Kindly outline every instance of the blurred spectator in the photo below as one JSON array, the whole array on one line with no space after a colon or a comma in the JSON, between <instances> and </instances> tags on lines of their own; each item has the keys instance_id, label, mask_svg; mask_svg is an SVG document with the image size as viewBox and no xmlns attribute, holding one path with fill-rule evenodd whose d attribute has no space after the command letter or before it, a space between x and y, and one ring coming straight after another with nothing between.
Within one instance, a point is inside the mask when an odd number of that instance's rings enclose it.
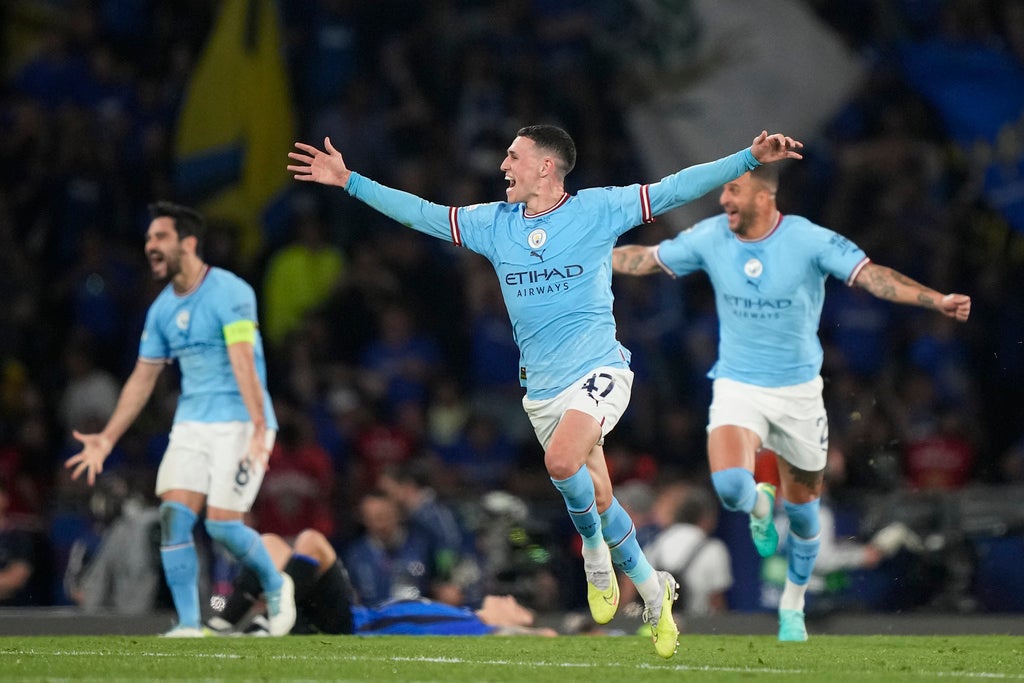
<instances>
[{"instance_id":1,"label":"blurred spectator","mask_svg":"<svg viewBox=\"0 0 1024 683\"><path fill-rule=\"evenodd\" d=\"M649 447L659 466L664 469L672 468L687 478L696 479L709 476L706 453L700 445L705 439L706 409L699 412L694 408L692 403L674 402L660 405L656 425L655 438L645 439L651 441Z\"/></svg>"},{"instance_id":2,"label":"blurred spectator","mask_svg":"<svg viewBox=\"0 0 1024 683\"><path fill-rule=\"evenodd\" d=\"M426 414L427 442L434 447L444 448L452 446L464 429L470 413L462 388L454 377L444 374L435 383Z\"/></svg>"},{"instance_id":3,"label":"blurred spectator","mask_svg":"<svg viewBox=\"0 0 1024 683\"><path fill-rule=\"evenodd\" d=\"M90 500L90 507L94 520L99 526L100 538L96 547L86 539L81 539L71 553L72 561L64 571L65 592L86 612L109 612L126 615L148 614L157 609L172 607L160 560L160 525L158 504L155 499L131 492L126 481L118 476L107 475L100 478Z\"/></svg>"},{"instance_id":4,"label":"blurred spectator","mask_svg":"<svg viewBox=\"0 0 1024 683\"><path fill-rule=\"evenodd\" d=\"M672 524L659 533L645 548L652 565L672 573L680 583L678 604L686 615L710 615L727 611L726 592L733 584L730 553L723 541L712 536L718 521L718 501L705 487L693 486L688 488Z\"/></svg>"},{"instance_id":5,"label":"blurred spectator","mask_svg":"<svg viewBox=\"0 0 1024 683\"><path fill-rule=\"evenodd\" d=\"M821 337L831 364L838 369L852 373L858 377L874 377L883 369L892 340L887 333L891 329L893 306L858 287L849 287L842 283L832 282L826 284L827 292L824 301L821 326Z\"/></svg>"},{"instance_id":6,"label":"blurred spectator","mask_svg":"<svg viewBox=\"0 0 1024 683\"><path fill-rule=\"evenodd\" d=\"M411 401L425 405L429 388L438 369L440 358L440 351L434 338L418 327L413 311L399 303L393 303L380 312L377 318L377 334L364 348L360 357L361 375L360 380L362 388L375 400L380 400L386 408L393 409L404 402Z\"/></svg>"},{"instance_id":7,"label":"blurred spectator","mask_svg":"<svg viewBox=\"0 0 1024 683\"><path fill-rule=\"evenodd\" d=\"M413 599L430 596L429 571L431 560L426 538L411 532L403 521L401 511L397 503L382 492L374 490L364 495L359 502L360 519L364 529L363 534L347 544L342 554L355 591L365 605L374 606L391 599Z\"/></svg>"},{"instance_id":8,"label":"blurred spectator","mask_svg":"<svg viewBox=\"0 0 1024 683\"><path fill-rule=\"evenodd\" d=\"M261 326L270 345L276 349L280 348L289 335L299 330L304 316L329 298L342 277L345 269L345 258L343 252L329 241L325 226L317 208L310 198L305 200L313 205L298 207L292 219L292 240L272 254L267 265L262 298L265 321Z\"/></svg>"},{"instance_id":9,"label":"blurred spectator","mask_svg":"<svg viewBox=\"0 0 1024 683\"><path fill-rule=\"evenodd\" d=\"M619 485L616 489L616 497L630 515L636 529L637 541L648 555L652 542L677 521L680 510L692 485L680 480L670 480L660 481L655 488L643 481L631 480ZM642 612L642 604L637 600L638 596L634 583L619 579L621 604L630 606L634 617ZM651 565L661 569L669 569L658 565Z\"/></svg>"},{"instance_id":10,"label":"blurred spectator","mask_svg":"<svg viewBox=\"0 0 1024 683\"><path fill-rule=\"evenodd\" d=\"M610 477L617 490L620 483L641 482L652 484L660 477L660 463L649 453L635 447L631 439L618 439L613 443L605 444L605 457Z\"/></svg>"},{"instance_id":11,"label":"blurred spectator","mask_svg":"<svg viewBox=\"0 0 1024 683\"><path fill-rule=\"evenodd\" d=\"M486 414L471 413L459 438L450 445L436 449L442 463L455 481L455 485L467 495L471 492L482 493L489 490L510 487L510 479L519 463L519 451L500 428L498 421Z\"/></svg>"},{"instance_id":12,"label":"blurred spectator","mask_svg":"<svg viewBox=\"0 0 1024 683\"><path fill-rule=\"evenodd\" d=\"M977 461L976 450L964 431L963 417L958 409L945 409L938 412L935 429L908 441L904 447L904 470L907 484L912 490L925 491L937 490L948 491L962 488L971 481Z\"/></svg>"},{"instance_id":13,"label":"blurred spectator","mask_svg":"<svg viewBox=\"0 0 1024 683\"><path fill-rule=\"evenodd\" d=\"M388 419L391 415L376 414L369 410L361 407L355 410L356 420L353 447L353 462L352 483L357 492L364 492L375 487L382 472L390 465L409 460L421 445L417 434L410 432L395 420ZM406 410L416 410L417 405L406 405Z\"/></svg>"},{"instance_id":14,"label":"blurred spectator","mask_svg":"<svg viewBox=\"0 0 1024 683\"><path fill-rule=\"evenodd\" d=\"M252 526L264 533L273 533L290 540L305 528L315 529L330 538L334 533L334 520L331 506L334 483L334 467L329 454L316 440L311 417L292 406L277 402L275 409L280 427L261 488L253 507L254 520Z\"/></svg>"},{"instance_id":15,"label":"blurred spectator","mask_svg":"<svg viewBox=\"0 0 1024 683\"><path fill-rule=\"evenodd\" d=\"M426 539L430 560L428 568L430 583L430 598L456 606L470 604L482 597L472 584L478 582L479 572L472 557L465 551L473 545L466 542L464 530L454 511L440 499L431 485L431 473L438 465L424 458L393 464L385 468L379 480L379 488L400 506L410 532Z\"/></svg>"},{"instance_id":16,"label":"blurred spectator","mask_svg":"<svg viewBox=\"0 0 1024 683\"><path fill-rule=\"evenodd\" d=\"M59 414L64 432L70 433L74 429L82 430L98 422L102 423L113 413L120 391L120 384L111 372L97 366L92 344L86 339L81 339L77 342L71 341L64 352L64 363L67 379L60 401Z\"/></svg>"},{"instance_id":17,"label":"blurred spectator","mask_svg":"<svg viewBox=\"0 0 1024 683\"><path fill-rule=\"evenodd\" d=\"M463 289L468 315L467 330L469 346L465 372L469 386L470 402L474 412L487 414L497 421L501 429L517 442L535 440L532 427L522 411L521 402L523 390L520 384L520 357L509 317L505 309L500 287L488 262L475 254L467 254L463 263L465 284Z\"/></svg>"},{"instance_id":18,"label":"blurred spectator","mask_svg":"<svg viewBox=\"0 0 1024 683\"><path fill-rule=\"evenodd\" d=\"M923 323L920 330L907 349L908 359L913 366L927 373L935 384L937 400L945 405L954 406L963 411L973 410L975 406L975 392L972 367L969 362L967 345L964 338L954 327L954 322L929 316Z\"/></svg>"}]
</instances>

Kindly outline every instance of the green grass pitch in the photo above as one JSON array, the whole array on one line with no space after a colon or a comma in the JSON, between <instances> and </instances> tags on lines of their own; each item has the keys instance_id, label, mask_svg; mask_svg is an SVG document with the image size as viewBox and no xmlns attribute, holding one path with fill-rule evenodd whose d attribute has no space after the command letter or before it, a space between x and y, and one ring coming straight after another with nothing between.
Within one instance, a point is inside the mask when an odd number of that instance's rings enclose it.
<instances>
[{"instance_id":1,"label":"green grass pitch","mask_svg":"<svg viewBox=\"0 0 1024 683\"><path fill-rule=\"evenodd\" d=\"M657 657L648 639L638 636L484 637L326 637L167 639L151 636L41 636L0 638L0 681L22 681L394 681L450 683L496 681L596 683L600 681L780 681L869 682L930 681L1024 681L1024 638L1011 636L813 636L807 643L780 643L772 636L682 635L678 653L669 661Z\"/></svg>"}]
</instances>

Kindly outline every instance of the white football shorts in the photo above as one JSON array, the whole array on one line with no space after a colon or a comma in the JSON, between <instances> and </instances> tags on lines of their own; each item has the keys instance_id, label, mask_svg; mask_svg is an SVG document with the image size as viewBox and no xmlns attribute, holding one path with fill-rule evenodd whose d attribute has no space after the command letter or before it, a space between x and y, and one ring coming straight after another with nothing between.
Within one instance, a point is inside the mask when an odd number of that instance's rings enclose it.
<instances>
[{"instance_id":1,"label":"white football shorts","mask_svg":"<svg viewBox=\"0 0 1024 683\"><path fill-rule=\"evenodd\" d=\"M170 433L169 443L158 470L155 491L158 496L170 490L186 490L207 494L207 506L248 513L256 497L266 471L262 465L249 463L246 456L253 427L251 422L234 421L215 423L183 422L174 424ZM272 450L276 437L276 430L267 430L265 444Z\"/></svg>"},{"instance_id":2,"label":"white football shorts","mask_svg":"<svg viewBox=\"0 0 1024 683\"><path fill-rule=\"evenodd\" d=\"M787 462L802 470L816 472L825 468L828 445L828 422L822 396L823 380L819 377L801 384L783 387L762 387L723 378L715 379L713 383L713 397L709 412L708 432L719 426L732 425L743 427L756 433L761 439L763 446L774 451Z\"/></svg>"},{"instance_id":3,"label":"white football shorts","mask_svg":"<svg viewBox=\"0 0 1024 683\"><path fill-rule=\"evenodd\" d=\"M634 374L631 370L624 368L601 367L584 376L556 396L550 399L534 400L524 397L522 403L541 445L546 449L555 430L565 412L571 408L590 415L601 424L601 439L597 445L603 444L604 437L614 428L624 413L629 402Z\"/></svg>"}]
</instances>

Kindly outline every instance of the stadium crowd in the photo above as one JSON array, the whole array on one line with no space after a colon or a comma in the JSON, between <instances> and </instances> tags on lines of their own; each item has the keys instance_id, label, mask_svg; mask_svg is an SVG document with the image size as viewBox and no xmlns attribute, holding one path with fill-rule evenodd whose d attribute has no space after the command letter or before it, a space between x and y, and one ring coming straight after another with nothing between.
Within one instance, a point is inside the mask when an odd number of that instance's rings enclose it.
<instances>
[{"instance_id":1,"label":"stadium crowd","mask_svg":"<svg viewBox=\"0 0 1024 683\"><path fill-rule=\"evenodd\" d=\"M309 527L329 537L352 570L374 533L404 561L386 593L412 591L460 604L504 589L531 607L579 609L583 591L579 553L565 548L574 534L544 472L542 453L519 406L518 355L496 283L485 261L393 224L356 202L342 202L308 186L293 188L284 220L266 227L259 252L248 259L238 247L239 225L211 222L206 260L241 274L257 289L280 433L253 517L254 528L288 538ZM0 595L0 604L64 605L76 599L64 580L68 564L96 548L113 515L83 483L69 480L62 463L75 449L70 430L102 427L136 358L143 314L158 290L140 256L148 203L159 197L189 202L176 184L174 150L176 118L217 6L204 0L27 0L4 4L0 115L0 427L0 559L23 557L36 577ZM787 166L778 206L828 225L889 266L945 291L967 291L975 301L969 325L893 306L831 281L821 331L832 454L827 494L854 536L872 495L1024 484L1024 234L985 197L981 172L932 103L910 84L898 48L903 40L927 40L998 52L1024 70L1024 2L1017 0L901 2L807 2L869 66L868 78L816 138L787 130L807 143L804 161ZM580 149L574 187L622 184L647 175L623 123L635 73L611 37L646 29L627 3L510 1L319 0L280 4L299 139L343 141L350 167L443 204L463 205L502 196L501 160L511 133L524 124L551 119L572 132ZM615 280L616 317L636 375L631 406L606 447L614 482L642 482L657 491L679 482L708 486L704 430L717 328L709 283L693 277ZM143 497L151 493L177 386L166 372L147 409L108 461L106 473ZM378 504L399 494L377 489L397 465L425 464L429 501L447 507L462 526L462 546L440 548L418 526L413 503ZM1020 117L998 154L1024 158ZM457 184L438 184L454 158L474 160ZM231 579L213 551L208 574L214 591ZM660 222L633 235L647 245L670 235ZM729 542L729 514L723 513L718 532Z\"/></svg>"}]
</instances>

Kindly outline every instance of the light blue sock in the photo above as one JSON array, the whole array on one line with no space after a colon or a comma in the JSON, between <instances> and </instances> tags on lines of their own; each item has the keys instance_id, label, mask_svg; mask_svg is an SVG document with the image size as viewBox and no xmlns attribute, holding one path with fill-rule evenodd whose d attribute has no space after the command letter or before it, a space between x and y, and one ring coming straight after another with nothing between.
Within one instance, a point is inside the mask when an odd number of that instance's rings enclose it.
<instances>
[{"instance_id":1,"label":"light blue sock","mask_svg":"<svg viewBox=\"0 0 1024 683\"><path fill-rule=\"evenodd\" d=\"M821 543L820 536L816 536L812 539L803 539L790 532L787 541L787 578L796 585L803 586L807 584L811 576L815 562L819 552Z\"/></svg>"},{"instance_id":2,"label":"light blue sock","mask_svg":"<svg viewBox=\"0 0 1024 683\"><path fill-rule=\"evenodd\" d=\"M585 547L592 548L599 547L603 540L601 533L601 518L597 511L594 486L588 468L584 464L576 473L566 479L560 480L551 479L553 484L563 496L572 522L582 537Z\"/></svg>"},{"instance_id":3,"label":"light blue sock","mask_svg":"<svg viewBox=\"0 0 1024 683\"><path fill-rule=\"evenodd\" d=\"M243 524L240 520L225 520L213 521L206 519L205 527L210 537L218 541L241 563L255 572L259 578L264 591L270 593L280 590L283 580L273 561L256 531Z\"/></svg>"},{"instance_id":4,"label":"light blue sock","mask_svg":"<svg viewBox=\"0 0 1024 683\"><path fill-rule=\"evenodd\" d=\"M185 505L175 502L162 502L159 509L161 525L161 561L166 579L178 616L178 626L199 628L201 617L198 590L198 557L194 543L192 531L196 518L195 513Z\"/></svg>"},{"instance_id":5,"label":"light blue sock","mask_svg":"<svg viewBox=\"0 0 1024 683\"><path fill-rule=\"evenodd\" d=\"M608 543L614 566L625 573L636 584L641 584L653 574L653 570L637 542L635 526L630 516L622 507L616 498L613 498L611 505L600 517L602 524L603 539Z\"/></svg>"},{"instance_id":6,"label":"light blue sock","mask_svg":"<svg viewBox=\"0 0 1024 683\"><path fill-rule=\"evenodd\" d=\"M802 586L808 584L820 547L820 498L804 503L793 503L783 500L783 505L790 523L790 531L787 541L787 557L788 565L787 578L795 584Z\"/></svg>"},{"instance_id":7,"label":"light blue sock","mask_svg":"<svg viewBox=\"0 0 1024 683\"><path fill-rule=\"evenodd\" d=\"M757 493L756 484L752 472L744 468L736 467L713 472L711 476L714 488L724 508L730 511L739 511L747 513L751 513L757 501Z\"/></svg>"},{"instance_id":8,"label":"light blue sock","mask_svg":"<svg viewBox=\"0 0 1024 683\"><path fill-rule=\"evenodd\" d=\"M789 521L789 528L798 537L808 539L816 537L820 531L820 498L804 503L792 503L783 499L783 507Z\"/></svg>"}]
</instances>

